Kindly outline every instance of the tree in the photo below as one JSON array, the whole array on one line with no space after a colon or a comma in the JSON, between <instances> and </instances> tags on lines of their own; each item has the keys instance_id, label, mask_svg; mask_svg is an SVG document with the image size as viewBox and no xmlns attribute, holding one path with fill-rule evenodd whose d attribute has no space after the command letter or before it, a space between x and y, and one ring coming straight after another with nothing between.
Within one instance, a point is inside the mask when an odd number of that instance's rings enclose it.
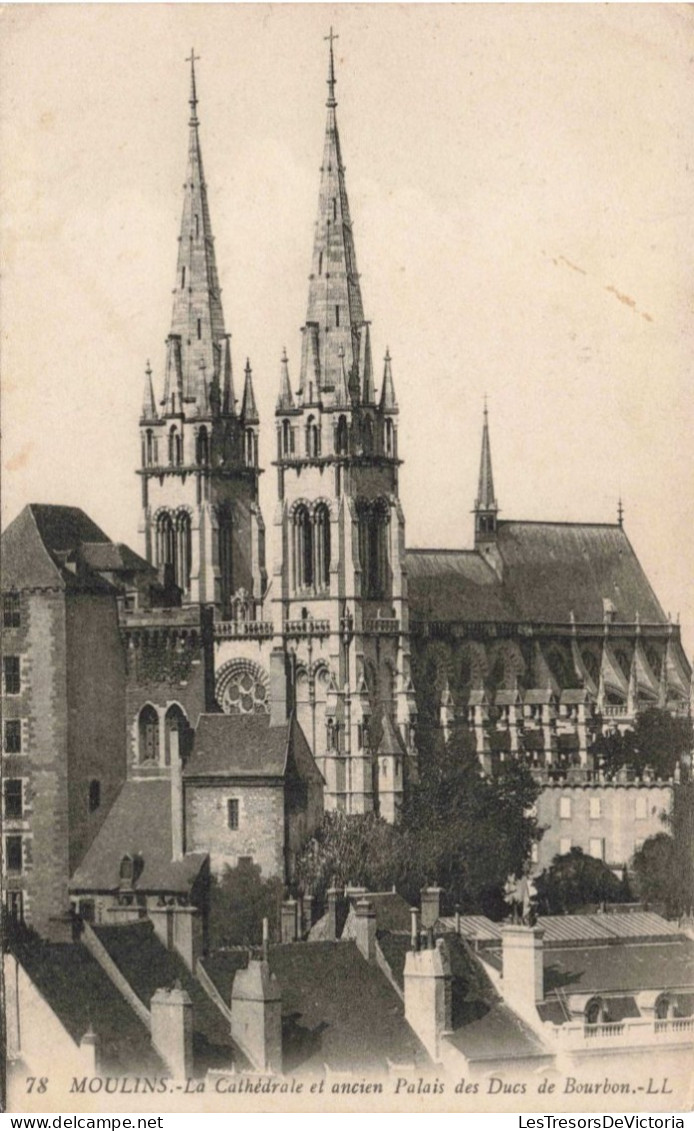
<instances>
[{"instance_id":1,"label":"tree","mask_svg":"<svg viewBox=\"0 0 694 1131\"><path fill-rule=\"evenodd\" d=\"M582 849L574 847L567 854L555 856L549 868L545 869L535 881L538 897L538 910L543 914L576 913L593 904L607 902L626 902L630 897L628 887L623 880L618 879L603 861L583 853Z\"/></svg>"},{"instance_id":2,"label":"tree","mask_svg":"<svg viewBox=\"0 0 694 1131\"><path fill-rule=\"evenodd\" d=\"M272 931L278 929L283 891L283 882L277 878L262 879L262 869L251 861L241 860L235 869L225 866L220 877L212 875L210 887L210 916L209 921L210 947L215 948L237 945L258 946L262 938L262 920L267 916Z\"/></svg>"},{"instance_id":3,"label":"tree","mask_svg":"<svg viewBox=\"0 0 694 1131\"><path fill-rule=\"evenodd\" d=\"M639 896L644 903L664 903L666 915L677 915L691 910L694 898L691 886L691 865L684 875L675 839L665 832L661 832L647 839L634 856L633 867L637 883Z\"/></svg>"},{"instance_id":4,"label":"tree","mask_svg":"<svg viewBox=\"0 0 694 1131\"><path fill-rule=\"evenodd\" d=\"M692 723L689 718L673 716L667 711L659 708L651 708L638 715L633 730L604 734L598 737L592 749L593 753L601 760L604 769L608 776L614 776L624 765L630 765L637 776L642 776L645 769L650 768L657 777L665 780L674 776L676 766L691 752L693 738Z\"/></svg>"},{"instance_id":5,"label":"tree","mask_svg":"<svg viewBox=\"0 0 694 1131\"><path fill-rule=\"evenodd\" d=\"M412 890L413 863L407 842L408 838L401 827L389 824L373 813L349 816L342 812L330 812L305 846L297 862L295 879L298 885L322 902L328 889L333 886L342 888L350 884L366 887L370 891L389 890L394 883L400 892L410 894Z\"/></svg>"}]
</instances>

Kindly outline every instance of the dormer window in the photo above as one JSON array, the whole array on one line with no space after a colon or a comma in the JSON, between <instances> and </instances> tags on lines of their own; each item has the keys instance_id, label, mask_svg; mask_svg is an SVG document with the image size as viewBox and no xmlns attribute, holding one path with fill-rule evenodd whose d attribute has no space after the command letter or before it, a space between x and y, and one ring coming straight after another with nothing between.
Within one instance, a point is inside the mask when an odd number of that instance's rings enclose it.
<instances>
[{"instance_id":1,"label":"dormer window","mask_svg":"<svg viewBox=\"0 0 694 1131\"><path fill-rule=\"evenodd\" d=\"M126 854L121 861L119 869L119 879L122 886L132 886L134 878L134 861L132 856Z\"/></svg>"}]
</instances>

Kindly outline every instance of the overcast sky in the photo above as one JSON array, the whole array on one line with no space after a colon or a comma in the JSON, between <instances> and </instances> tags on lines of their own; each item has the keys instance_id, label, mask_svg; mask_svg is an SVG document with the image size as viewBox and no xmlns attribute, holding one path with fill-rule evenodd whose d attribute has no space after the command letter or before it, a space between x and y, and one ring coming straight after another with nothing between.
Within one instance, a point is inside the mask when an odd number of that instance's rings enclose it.
<instances>
[{"instance_id":1,"label":"overcast sky","mask_svg":"<svg viewBox=\"0 0 694 1131\"><path fill-rule=\"evenodd\" d=\"M667 612L681 613L687 649L694 649L694 491L692 487L692 262L694 135L691 93L694 15L685 5L508 5L215 6L187 5L12 6L4 8L0 116L4 275L2 284L3 506L5 523L30 501L79 505L113 537L139 547L138 422L145 362L150 357L159 391L171 308L187 146L188 73L184 58L196 45L203 154L227 327L231 332L237 382L250 355L262 421L263 507L270 536L275 498L273 412L283 345L296 382L325 122L326 32L336 26L338 116L364 301L376 359L390 346L401 413L402 491L410 546L470 546L484 393L488 393L496 489L504 518L614 521L621 491L629 536Z\"/></svg>"}]
</instances>

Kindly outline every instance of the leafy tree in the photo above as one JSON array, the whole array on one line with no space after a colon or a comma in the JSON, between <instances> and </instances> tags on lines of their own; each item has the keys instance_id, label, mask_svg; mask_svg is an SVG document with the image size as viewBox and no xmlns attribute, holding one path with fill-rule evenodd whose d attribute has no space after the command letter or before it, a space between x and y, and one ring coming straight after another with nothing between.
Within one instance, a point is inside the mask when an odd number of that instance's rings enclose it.
<instances>
[{"instance_id":1,"label":"leafy tree","mask_svg":"<svg viewBox=\"0 0 694 1131\"><path fill-rule=\"evenodd\" d=\"M268 917L271 930L277 930L283 893L283 883L277 878L262 879L262 869L251 861L241 860L235 869L225 866L220 877L212 876L210 886L210 946L214 948L237 945L259 945L262 937L262 919Z\"/></svg>"},{"instance_id":2,"label":"leafy tree","mask_svg":"<svg viewBox=\"0 0 694 1131\"><path fill-rule=\"evenodd\" d=\"M555 856L550 867L544 870L535 880L538 897L538 910L543 914L558 914L579 912L588 905L605 902L624 902L630 899L628 887L624 881L617 878L612 871L603 861L585 854L580 848L574 847L567 854Z\"/></svg>"},{"instance_id":3,"label":"leafy tree","mask_svg":"<svg viewBox=\"0 0 694 1131\"><path fill-rule=\"evenodd\" d=\"M647 839L634 856L633 866L640 898L646 903L664 903L666 915L676 915L691 911L694 904L694 893L692 889L692 870L691 859L687 864L678 848L677 841L667 833L661 832Z\"/></svg>"},{"instance_id":4,"label":"leafy tree","mask_svg":"<svg viewBox=\"0 0 694 1131\"><path fill-rule=\"evenodd\" d=\"M652 708L645 711L637 717L634 729L621 733L617 732L599 736L593 747L593 751L601 761L608 776L614 776L625 765L630 765L639 777L646 768L650 767L658 778L665 779L672 777L679 762L690 753L693 740L692 721L687 718L672 716L667 710Z\"/></svg>"},{"instance_id":5,"label":"leafy tree","mask_svg":"<svg viewBox=\"0 0 694 1131\"><path fill-rule=\"evenodd\" d=\"M401 827L389 824L373 813L349 816L341 812L326 813L322 824L305 846L297 862L296 881L299 886L312 893L322 902L330 886L343 887L349 884L366 887L370 891L389 890L393 884L404 894L411 891L412 875L412 862L408 853L407 837Z\"/></svg>"}]
</instances>

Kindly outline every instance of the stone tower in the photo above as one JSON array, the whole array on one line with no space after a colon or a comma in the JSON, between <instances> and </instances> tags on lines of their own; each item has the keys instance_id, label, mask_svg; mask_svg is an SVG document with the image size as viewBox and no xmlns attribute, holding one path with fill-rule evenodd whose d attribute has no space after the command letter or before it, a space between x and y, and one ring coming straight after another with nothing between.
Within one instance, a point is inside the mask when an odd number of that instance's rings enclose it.
<instances>
[{"instance_id":1,"label":"stone tower","mask_svg":"<svg viewBox=\"0 0 694 1131\"><path fill-rule=\"evenodd\" d=\"M235 400L230 339L225 327L200 145L194 53L190 53L191 77L188 157L170 332L167 339L163 397L157 405L148 362L140 429L141 439L142 531L147 559L159 569L162 583L180 588L183 602L213 604L219 616L228 616L235 593L242 591L247 602L261 602L265 590L264 527L258 501L258 419L250 366L247 362L241 406Z\"/></svg>"},{"instance_id":2,"label":"stone tower","mask_svg":"<svg viewBox=\"0 0 694 1131\"><path fill-rule=\"evenodd\" d=\"M306 321L304 325L298 390L293 393L286 351L282 357L276 417L278 486L277 539L279 550L272 594L275 631L296 654L297 713L326 781L326 806L357 814L375 809L388 819L395 819L413 752L414 697L410 679L407 598L404 568L404 519L398 496L397 406L388 351L385 357L380 396L375 389L369 324L364 314L336 116L333 36L330 32L327 117Z\"/></svg>"}]
</instances>

